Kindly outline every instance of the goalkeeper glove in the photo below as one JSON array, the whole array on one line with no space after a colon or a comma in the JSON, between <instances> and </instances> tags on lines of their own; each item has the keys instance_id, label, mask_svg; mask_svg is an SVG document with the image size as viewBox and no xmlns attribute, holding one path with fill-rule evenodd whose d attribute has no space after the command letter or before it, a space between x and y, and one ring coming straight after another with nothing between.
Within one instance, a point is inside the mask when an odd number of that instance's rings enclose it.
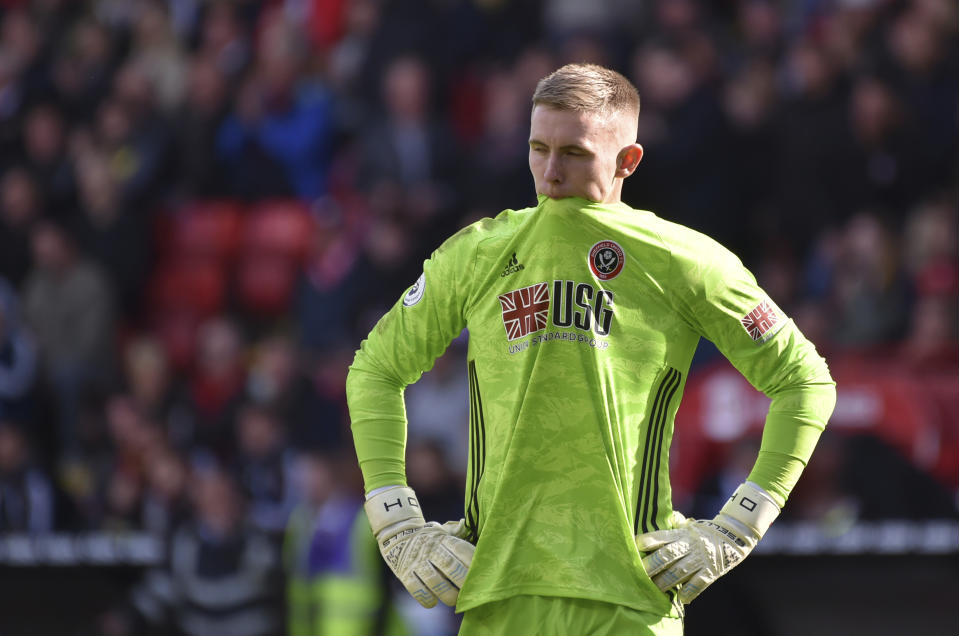
<instances>
[{"instance_id":1,"label":"goalkeeper glove","mask_svg":"<svg viewBox=\"0 0 959 636\"><path fill-rule=\"evenodd\" d=\"M463 584L474 553L474 545L462 539L465 522L451 522L441 526L436 522L426 523L413 490L407 487L395 486L375 494L366 501L365 509L384 560L414 598L423 606L429 608L436 605L438 599L449 606L455 606L459 591Z\"/></svg>"},{"instance_id":2,"label":"goalkeeper glove","mask_svg":"<svg viewBox=\"0 0 959 636\"><path fill-rule=\"evenodd\" d=\"M650 532L636 537L637 548L642 552L653 552L643 558L643 566L655 584L663 591L676 587L681 602L689 603L714 581L734 567L751 552L781 511L767 492L751 482L744 482L736 491L713 520L686 519L675 529Z\"/></svg>"}]
</instances>

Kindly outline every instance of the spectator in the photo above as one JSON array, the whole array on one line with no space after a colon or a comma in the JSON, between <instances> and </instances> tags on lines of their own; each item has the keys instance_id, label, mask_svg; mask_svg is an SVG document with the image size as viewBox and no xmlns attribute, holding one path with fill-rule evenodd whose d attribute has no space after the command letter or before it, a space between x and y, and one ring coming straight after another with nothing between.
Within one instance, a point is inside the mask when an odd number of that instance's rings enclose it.
<instances>
[{"instance_id":1,"label":"spectator","mask_svg":"<svg viewBox=\"0 0 959 636\"><path fill-rule=\"evenodd\" d=\"M27 419L32 415L31 400L37 374L37 349L32 337L21 324L19 301L14 290L5 279L0 278L0 418L18 418Z\"/></svg>"},{"instance_id":2,"label":"spectator","mask_svg":"<svg viewBox=\"0 0 959 636\"><path fill-rule=\"evenodd\" d=\"M285 431L276 414L269 409L252 405L244 405L237 415L237 456L235 462L235 471L238 481L248 500L248 517L251 524L262 531L279 536L285 528L297 495L293 482L293 453L287 447Z\"/></svg>"},{"instance_id":3,"label":"spectator","mask_svg":"<svg viewBox=\"0 0 959 636\"><path fill-rule=\"evenodd\" d=\"M366 97L365 87L373 84L371 56L376 45L376 35L382 19L382 4L377 0L354 0L347 3L345 8L344 33L333 46L330 52L330 79L335 89L358 110ZM355 119L349 123L357 124Z\"/></svg>"},{"instance_id":4,"label":"spectator","mask_svg":"<svg viewBox=\"0 0 959 636\"><path fill-rule=\"evenodd\" d=\"M147 420L127 395L114 395L106 403L106 414L112 452L102 465L88 464L97 481L97 498L93 525L118 530L133 530L143 527L143 491L147 478L150 461L164 449L162 433L155 424Z\"/></svg>"},{"instance_id":5,"label":"spectator","mask_svg":"<svg viewBox=\"0 0 959 636\"><path fill-rule=\"evenodd\" d=\"M56 214L63 214L72 209L75 204L75 180L73 168L66 153L65 123L57 106L49 104L40 104L29 111L25 117L23 146L28 168L35 178L44 196L47 209Z\"/></svg>"},{"instance_id":6,"label":"spectator","mask_svg":"<svg viewBox=\"0 0 959 636\"><path fill-rule=\"evenodd\" d=\"M822 445L809 465L810 473L797 488L790 506L796 508L789 514L794 518L817 521L826 526L833 534L841 534L858 520L901 519L946 519L959 517L959 513L947 490L935 482L888 444L874 435L864 434L845 436L826 434L821 441ZM877 477L882 483L881 488L874 487Z\"/></svg>"},{"instance_id":7,"label":"spectator","mask_svg":"<svg viewBox=\"0 0 959 636\"><path fill-rule=\"evenodd\" d=\"M54 95L58 103L64 107L67 120L74 123L91 121L102 96L109 93L114 63L114 37L107 27L90 16L83 16L72 26L63 42L58 42L51 69Z\"/></svg>"},{"instance_id":8,"label":"spectator","mask_svg":"<svg viewBox=\"0 0 959 636\"><path fill-rule=\"evenodd\" d=\"M15 287L20 288L26 278L31 266L30 236L33 225L42 215L43 211L40 194L36 182L26 169L13 167L4 172L0 184L0 275L12 283Z\"/></svg>"},{"instance_id":9,"label":"spectator","mask_svg":"<svg viewBox=\"0 0 959 636\"><path fill-rule=\"evenodd\" d=\"M897 254L882 223L875 215L864 213L856 216L845 227L833 283L833 302L838 320L832 335L836 341L848 345L871 345L888 342L903 335L908 311L906 282L897 262Z\"/></svg>"},{"instance_id":10,"label":"spectator","mask_svg":"<svg viewBox=\"0 0 959 636\"><path fill-rule=\"evenodd\" d=\"M900 104L887 84L875 78L864 76L858 79L853 86L849 101L849 121L853 136L849 162L844 178L849 180L848 193L852 198L846 200L846 205L862 204L897 209L909 209L915 202L912 198L926 189L924 182L931 170L926 157L922 156L922 146L911 122L907 121Z\"/></svg>"},{"instance_id":11,"label":"spectator","mask_svg":"<svg viewBox=\"0 0 959 636\"><path fill-rule=\"evenodd\" d=\"M886 51L890 57L891 73L902 97L909 107L919 132L918 141L914 150L920 154L925 172L917 176L923 180L917 187L934 188L941 187L948 175L949 160L956 156L956 144L959 137L959 124L954 116L959 90L955 57L947 54L947 38L955 38L955 6L938 10L929 8L936 3L911 2L892 22L886 32Z\"/></svg>"},{"instance_id":12,"label":"spectator","mask_svg":"<svg viewBox=\"0 0 959 636\"><path fill-rule=\"evenodd\" d=\"M304 345L311 350L322 350L330 348L348 336L353 319L357 311L357 305L365 301L362 282L367 278L362 266L361 256L354 239L347 230L340 213L320 219L297 289L295 304Z\"/></svg>"},{"instance_id":13,"label":"spectator","mask_svg":"<svg viewBox=\"0 0 959 636\"><path fill-rule=\"evenodd\" d=\"M309 391L305 393L305 409L292 434L296 447L302 449L326 450L331 451L342 448L349 434L345 390L345 379L353 349L342 344L308 359L306 369L310 383Z\"/></svg>"},{"instance_id":14,"label":"spectator","mask_svg":"<svg viewBox=\"0 0 959 636\"><path fill-rule=\"evenodd\" d=\"M717 95L697 65L692 48L655 41L636 49L633 61L633 71L643 101L639 135L646 151L642 170L636 172L637 181L626 180L623 197L640 201L645 209L657 210L667 218L709 233L722 241L727 240L728 228L718 221L713 202L724 194L720 169L722 162L716 153L721 149L722 113ZM686 174L697 174L697 188L685 188L681 182Z\"/></svg>"},{"instance_id":15,"label":"spectator","mask_svg":"<svg viewBox=\"0 0 959 636\"><path fill-rule=\"evenodd\" d=\"M850 193L848 181L844 178L848 123L845 106L834 62L810 40L797 40L786 54L785 69L789 90L784 96L782 119L778 124L777 196L775 202L778 213L777 219L784 235L805 250L811 241L810 230L846 220L856 208ZM817 130L815 135L808 134L809 130Z\"/></svg>"},{"instance_id":16,"label":"spectator","mask_svg":"<svg viewBox=\"0 0 959 636\"><path fill-rule=\"evenodd\" d=\"M331 96L321 84L306 81L302 73L304 55L300 33L282 21L280 14L276 14L265 26L258 51L255 69L244 83L237 98L235 111L228 116L218 133L218 153L231 171L246 179L247 183L235 182L238 189L235 193L242 196L265 197L293 194L308 202L326 193L332 135L334 122ZM281 175L270 174L267 180L259 171L280 169Z\"/></svg>"},{"instance_id":17,"label":"spectator","mask_svg":"<svg viewBox=\"0 0 959 636\"><path fill-rule=\"evenodd\" d=\"M71 222L80 247L108 274L122 315L136 316L140 307L141 296L148 274L150 259L149 222L144 215L138 213L123 197L120 185L106 157L99 152L89 153L77 167L79 194L79 208Z\"/></svg>"},{"instance_id":18,"label":"spectator","mask_svg":"<svg viewBox=\"0 0 959 636\"><path fill-rule=\"evenodd\" d=\"M168 541L174 530L186 522L190 514L188 487L189 471L183 459L173 451L165 449L147 458L146 483L142 499L142 511L143 529Z\"/></svg>"},{"instance_id":19,"label":"spectator","mask_svg":"<svg viewBox=\"0 0 959 636\"><path fill-rule=\"evenodd\" d=\"M272 636L280 632L279 600L277 596L280 570L279 554L267 537L244 523L244 502L234 482L216 467L198 470L193 477L193 501L194 517L176 530L169 543L167 563L148 573L144 580L132 593L132 602L138 616L127 620L127 633L142 633L136 625L194 636Z\"/></svg>"},{"instance_id":20,"label":"spectator","mask_svg":"<svg viewBox=\"0 0 959 636\"><path fill-rule=\"evenodd\" d=\"M190 408L183 393L183 388L170 367L169 357L158 340L148 334L132 338L126 346L123 358L124 379L128 385L129 395L136 407L146 418L159 424L165 429L168 439L175 444L185 445L189 434L185 429L190 426Z\"/></svg>"},{"instance_id":21,"label":"spectator","mask_svg":"<svg viewBox=\"0 0 959 636\"><path fill-rule=\"evenodd\" d=\"M185 99L176 117L178 124L175 129L177 151L176 178L185 195L208 197L222 195L228 191L226 176L220 168L216 154L216 136L228 109L227 79L211 57L196 57L190 65ZM213 6L227 6L222 3Z\"/></svg>"},{"instance_id":22,"label":"spectator","mask_svg":"<svg viewBox=\"0 0 959 636\"><path fill-rule=\"evenodd\" d=\"M42 56L43 40L35 22L29 12L23 8L14 8L5 12L0 22L0 96L0 165L9 163L9 155L14 152L19 139L25 109L43 94L46 82L46 65Z\"/></svg>"},{"instance_id":23,"label":"spectator","mask_svg":"<svg viewBox=\"0 0 959 636\"><path fill-rule=\"evenodd\" d=\"M102 385L112 380L115 365L113 335L115 315L111 288L103 273L78 250L72 237L60 226L52 222L45 221L37 225L31 236L34 267L26 281L23 295L24 317L38 339L43 375L53 388L57 400L60 440L64 451L74 450L78 443L75 417L79 395L89 385Z\"/></svg>"},{"instance_id":24,"label":"spectator","mask_svg":"<svg viewBox=\"0 0 959 636\"><path fill-rule=\"evenodd\" d=\"M0 417L0 534L14 532L35 534L49 532L54 528L54 491L49 479L34 465L26 437L20 425L9 419Z\"/></svg>"},{"instance_id":25,"label":"spectator","mask_svg":"<svg viewBox=\"0 0 959 636\"><path fill-rule=\"evenodd\" d=\"M250 41L238 14L243 10L236 3L219 2L208 5L200 29L200 45L195 59L206 59L211 61L220 73L232 84L236 82L243 70L247 68L252 56Z\"/></svg>"},{"instance_id":26,"label":"spectator","mask_svg":"<svg viewBox=\"0 0 959 636\"><path fill-rule=\"evenodd\" d=\"M311 636L321 634L383 634L387 636L408 633L391 603L391 593L372 533L362 511L362 492L356 481L355 470L338 457L313 451L301 456L297 463L297 473L303 498L291 516L284 542L284 564L287 576L288 633L292 636Z\"/></svg>"},{"instance_id":27,"label":"spectator","mask_svg":"<svg viewBox=\"0 0 959 636\"><path fill-rule=\"evenodd\" d=\"M525 149L527 134L526 107L518 73L504 70L490 74L485 83L485 88L482 132L472 155L471 181L469 201L483 212L480 216L495 215L499 210L508 205L507 201L532 201L535 193L528 183L527 153Z\"/></svg>"},{"instance_id":28,"label":"spectator","mask_svg":"<svg viewBox=\"0 0 959 636\"><path fill-rule=\"evenodd\" d=\"M188 384L189 402L193 419L188 438L190 447L203 449L223 458L229 457L233 451L232 424L240 404L245 380L245 370L241 357L243 342L238 327L231 321L225 318L214 318L200 326L198 337L197 355L193 372Z\"/></svg>"},{"instance_id":29,"label":"spectator","mask_svg":"<svg viewBox=\"0 0 959 636\"><path fill-rule=\"evenodd\" d=\"M364 131L362 142L362 164L359 183L368 190L399 188L398 195L404 200L398 211L402 218L425 231L428 236L446 231L449 221L441 217L452 203L451 182L456 151L454 138L448 129L431 112L431 95L433 79L429 68L422 59L412 56L404 56L391 61L384 73L381 84L385 112Z\"/></svg>"},{"instance_id":30,"label":"spectator","mask_svg":"<svg viewBox=\"0 0 959 636\"><path fill-rule=\"evenodd\" d=\"M161 113L172 114L181 103L185 90L187 70L186 59L175 34L166 3L154 1L141 3L134 29L134 40L130 58L131 63L136 65L149 79L155 93L154 102Z\"/></svg>"},{"instance_id":31,"label":"spectator","mask_svg":"<svg viewBox=\"0 0 959 636\"><path fill-rule=\"evenodd\" d=\"M155 88L145 70L129 61L119 69L115 77L112 96L101 104L98 112L96 133L99 149L107 156L114 178L119 186L123 202L136 208L152 203L159 193L159 188L166 177L172 136L155 103Z\"/></svg>"}]
</instances>

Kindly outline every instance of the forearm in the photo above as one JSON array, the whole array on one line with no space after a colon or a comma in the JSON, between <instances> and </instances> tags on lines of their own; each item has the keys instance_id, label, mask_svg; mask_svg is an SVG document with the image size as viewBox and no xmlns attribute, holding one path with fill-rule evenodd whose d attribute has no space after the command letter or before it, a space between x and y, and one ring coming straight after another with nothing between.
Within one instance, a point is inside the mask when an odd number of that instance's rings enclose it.
<instances>
[{"instance_id":1,"label":"forearm","mask_svg":"<svg viewBox=\"0 0 959 636\"><path fill-rule=\"evenodd\" d=\"M351 367L347 380L347 396L356 453L363 476L366 492L387 485L406 485L405 466L406 419L402 384L355 364Z\"/></svg>"},{"instance_id":2,"label":"forearm","mask_svg":"<svg viewBox=\"0 0 959 636\"><path fill-rule=\"evenodd\" d=\"M816 379L773 395L763 434L759 455L748 479L763 488L775 499L777 504L782 507L810 458L835 404L835 385L825 369Z\"/></svg>"}]
</instances>

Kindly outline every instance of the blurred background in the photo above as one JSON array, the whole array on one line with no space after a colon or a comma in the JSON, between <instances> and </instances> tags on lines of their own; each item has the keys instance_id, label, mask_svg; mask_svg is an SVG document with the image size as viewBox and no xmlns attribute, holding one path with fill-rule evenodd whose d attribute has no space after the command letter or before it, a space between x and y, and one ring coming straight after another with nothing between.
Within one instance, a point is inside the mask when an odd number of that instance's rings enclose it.
<instances>
[{"instance_id":1,"label":"blurred background","mask_svg":"<svg viewBox=\"0 0 959 636\"><path fill-rule=\"evenodd\" d=\"M0 634L231 634L451 634L458 623L450 611L421 612L385 573L364 517L345 404L345 372L362 337L419 275L422 262L450 233L479 218L535 202L526 156L530 96L537 80L562 63L588 60L616 68L636 82L642 98L639 139L647 155L624 189L625 202L708 233L733 249L827 358L839 385L836 413L786 510L755 555L689 608L688 634L954 634L959 621L959 100L959 5L953 0L1 0L0 5ZM672 450L674 504L688 514L711 517L752 465L767 403L704 341L691 372ZM461 518L468 414L464 334L407 395L410 424L408 470L430 519Z\"/></svg>"}]
</instances>

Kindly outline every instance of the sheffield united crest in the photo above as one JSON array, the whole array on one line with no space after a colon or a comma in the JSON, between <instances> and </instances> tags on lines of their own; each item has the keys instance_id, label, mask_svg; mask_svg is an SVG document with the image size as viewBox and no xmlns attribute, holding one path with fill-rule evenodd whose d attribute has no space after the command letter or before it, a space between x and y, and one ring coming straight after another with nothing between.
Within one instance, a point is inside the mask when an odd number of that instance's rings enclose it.
<instances>
[{"instance_id":1,"label":"sheffield united crest","mask_svg":"<svg viewBox=\"0 0 959 636\"><path fill-rule=\"evenodd\" d=\"M608 240L604 240L593 245L589 253L588 261L591 270L594 276L601 280L608 280L617 276L623 269L625 262L625 255L620 245L614 241Z\"/></svg>"}]
</instances>

